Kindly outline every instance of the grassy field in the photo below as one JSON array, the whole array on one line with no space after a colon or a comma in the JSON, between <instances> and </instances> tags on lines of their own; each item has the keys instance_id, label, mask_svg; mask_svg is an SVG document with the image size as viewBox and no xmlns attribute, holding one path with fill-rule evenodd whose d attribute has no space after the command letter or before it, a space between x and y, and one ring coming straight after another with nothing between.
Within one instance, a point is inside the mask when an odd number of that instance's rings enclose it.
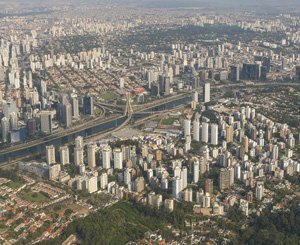
<instances>
[{"instance_id":1,"label":"grassy field","mask_svg":"<svg viewBox=\"0 0 300 245\"><path fill-rule=\"evenodd\" d=\"M109 101L114 100L118 97L117 96L115 93L111 92L107 92L105 93L100 95L100 99L101 98L106 101Z\"/></svg>"},{"instance_id":2,"label":"grassy field","mask_svg":"<svg viewBox=\"0 0 300 245\"><path fill-rule=\"evenodd\" d=\"M168 118L164 118L161 123L163 125L170 126L168 125L173 125L174 121L178 119L179 118L173 117L166 117Z\"/></svg>"},{"instance_id":3,"label":"grassy field","mask_svg":"<svg viewBox=\"0 0 300 245\"><path fill-rule=\"evenodd\" d=\"M19 181L20 182L11 181L5 184L5 185L12 189L17 189L21 187L25 182Z\"/></svg>"},{"instance_id":4,"label":"grassy field","mask_svg":"<svg viewBox=\"0 0 300 245\"><path fill-rule=\"evenodd\" d=\"M19 196L24 200L31 202L46 202L50 200L48 196L45 194L41 192L32 192L32 191L28 189L23 189L25 190L20 191Z\"/></svg>"}]
</instances>

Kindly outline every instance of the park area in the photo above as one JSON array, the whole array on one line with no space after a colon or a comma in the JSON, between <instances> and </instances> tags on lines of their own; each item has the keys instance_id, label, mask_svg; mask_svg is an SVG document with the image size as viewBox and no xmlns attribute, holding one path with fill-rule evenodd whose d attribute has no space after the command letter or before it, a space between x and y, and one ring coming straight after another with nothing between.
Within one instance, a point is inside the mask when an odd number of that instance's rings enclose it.
<instances>
[{"instance_id":1,"label":"park area","mask_svg":"<svg viewBox=\"0 0 300 245\"><path fill-rule=\"evenodd\" d=\"M176 117L167 117L163 119L162 118L161 124L164 126L168 126L173 125L176 120L178 120L178 118Z\"/></svg>"},{"instance_id":2,"label":"park area","mask_svg":"<svg viewBox=\"0 0 300 245\"><path fill-rule=\"evenodd\" d=\"M31 190L27 188L27 189L22 190L18 193L19 197L26 201L32 202L36 202L40 203L47 202L51 199L49 197L46 193L40 192L36 192Z\"/></svg>"}]
</instances>

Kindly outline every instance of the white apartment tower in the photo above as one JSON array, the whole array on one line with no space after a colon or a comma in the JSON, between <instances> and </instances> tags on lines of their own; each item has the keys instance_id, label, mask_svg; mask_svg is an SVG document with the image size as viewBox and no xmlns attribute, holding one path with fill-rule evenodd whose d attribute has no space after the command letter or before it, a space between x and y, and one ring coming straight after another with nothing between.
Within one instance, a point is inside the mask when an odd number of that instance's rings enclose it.
<instances>
[{"instance_id":1,"label":"white apartment tower","mask_svg":"<svg viewBox=\"0 0 300 245\"><path fill-rule=\"evenodd\" d=\"M111 148L108 146L102 149L102 164L104 165L102 165L104 169L110 169L111 167Z\"/></svg>"},{"instance_id":2,"label":"white apartment tower","mask_svg":"<svg viewBox=\"0 0 300 245\"><path fill-rule=\"evenodd\" d=\"M55 147L52 145L48 145L50 146L46 146L46 154L47 164L50 165L55 163L56 162L55 157Z\"/></svg>"},{"instance_id":3,"label":"white apartment tower","mask_svg":"<svg viewBox=\"0 0 300 245\"><path fill-rule=\"evenodd\" d=\"M69 158L69 150L68 146L62 146L59 148L60 156L60 163L63 165L69 164L70 163Z\"/></svg>"}]
</instances>

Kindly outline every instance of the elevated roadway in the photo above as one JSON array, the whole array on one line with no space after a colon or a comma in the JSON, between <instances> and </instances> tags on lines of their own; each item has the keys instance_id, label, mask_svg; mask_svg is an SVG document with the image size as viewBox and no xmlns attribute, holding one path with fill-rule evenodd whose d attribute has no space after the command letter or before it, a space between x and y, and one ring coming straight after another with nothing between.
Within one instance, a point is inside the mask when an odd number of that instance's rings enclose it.
<instances>
[{"instance_id":1,"label":"elevated roadway","mask_svg":"<svg viewBox=\"0 0 300 245\"><path fill-rule=\"evenodd\" d=\"M97 134L109 131L121 126L129 121L127 115L118 115L116 116L112 116L105 119L101 118L92 120L82 125L72 127L65 130L66 131L57 132L48 136L32 141L25 143L13 146L0 150L0 164L5 164L24 158L32 156L38 155L45 151L45 145L53 145L56 147L69 143L73 142L77 136L88 137ZM130 117L133 119L147 117L148 114L139 114L139 112L153 112L172 109L173 108L191 101L192 98L191 93L186 93L159 100L139 107L139 111L137 111Z\"/></svg>"}]
</instances>

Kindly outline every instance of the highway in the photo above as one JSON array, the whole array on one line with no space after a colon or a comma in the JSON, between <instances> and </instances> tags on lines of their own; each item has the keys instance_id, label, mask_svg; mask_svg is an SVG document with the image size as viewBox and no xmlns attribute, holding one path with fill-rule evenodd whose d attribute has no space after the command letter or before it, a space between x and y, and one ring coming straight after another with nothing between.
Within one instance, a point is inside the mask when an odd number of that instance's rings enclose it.
<instances>
[{"instance_id":1,"label":"highway","mask_svg":"<svg viewBox=\"0 0 300 245\"><path fill-rule=\"evenodd\" d=\"M115 115L117 116L112 116L103 120L103 118L97 119L92 120L82 125L66 129L64 132L58 132L48 136L26 143L9 147L4 149L0 151L0 164L6 164L13 161L27 157L37 155L45 151L45 146L53 144L56 147L69 143L73 142L77 136L81 136L86 137L105 132L119 127L125 124L123 123L128 121L127 115ZM152 111L154 112L158 111L167 110L186 103L191 101L191 93L184 93L186 94L181 94L171 97L159 100L140 107L140 111L137 111L136 114L131 116L135 119L145 117L148 115L146 114L138 114L138 112Z\"/></svg>"},{"instance_id":2,"label":"highway","mask_svg":"<svg viewBox=\"0 0 300 245\"><path fill-rule=\"evenodd\" d=\"M0 164L5 164L18 159L42 153L45 149L45 146L53 144L56 147L73 142L77 136L89 137L93 135L98 134L112 130L124 125L128 120L127 115L113 115L104 119L99 117L91 120L83 124L71 127L63 131L57 132L33 141L13 146L0 150ZM161 99L142 105L133 106L134 110L132 117L134 120L147 117L150 114L163 111L168 110L191 101L192 91L187 91L187 92L178 94L174 96ZM299 86L300 83L280 83L262 82L264 83L246 84L224 84L212 86L212 88L216 88L223 89L221 88L240 87L267 86L273 85Z\"/></svg>"}]
</instances>

